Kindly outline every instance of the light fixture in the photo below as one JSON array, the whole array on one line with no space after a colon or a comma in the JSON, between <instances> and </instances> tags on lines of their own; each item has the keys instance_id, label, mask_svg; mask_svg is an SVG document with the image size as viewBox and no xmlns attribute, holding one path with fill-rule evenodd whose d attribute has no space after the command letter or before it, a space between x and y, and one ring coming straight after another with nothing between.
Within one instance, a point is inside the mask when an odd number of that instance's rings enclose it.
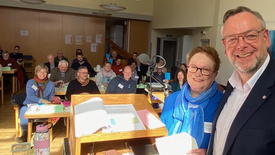
<instances>
[{"instance_id":1,"label":"light fixture","mask_svg":"<svg viewBox=\"0 0 275 155\"><path fill-rule=\"evenodd\" d=\"M19 0L22 2L30 4L43 4L47 2L44 0Z\"/></svg>"},{"instance_id":2,"label":"light fixture","mask_svg":"<svg viewBox=\"0 0 275 155\"><path fill-rule=\"evenodd\" d=\"M104 10L100 10L97 12L92 12L93 15L107 17L105 16L110 16L113 14L103 11Z\"/></svg>"},{"instance_id":3,"label":"light fixture","mask_svg":"<svg viewBox=\"0 0 275 155\"><path fill-rule=\"evenodd\" d=\"M110 11L121 11L127 9L125 7L119 6L114 3L109 3L111 4L104 4L100 5L100 7Z\"/></svg>"}]
</instances>

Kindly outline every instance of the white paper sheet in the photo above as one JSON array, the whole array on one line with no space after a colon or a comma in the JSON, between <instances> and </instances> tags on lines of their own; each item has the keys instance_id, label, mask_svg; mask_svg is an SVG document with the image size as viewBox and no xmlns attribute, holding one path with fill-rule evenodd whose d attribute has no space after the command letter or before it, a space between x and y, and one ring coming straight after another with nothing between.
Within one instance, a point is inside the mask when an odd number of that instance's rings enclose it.
<instances>
[{"instance_id":1,"label":"white paper sheet","mask_svg":"<svg viewBox=\"0 0 275 155\"><path fill-rule=\"evenodd\" d=\"M165 137L157 138L156 139L156 144L158 151L160 155L183 155L193 149L198 149L198 147L196 141L193 137L186 133L180 133L178 134L177 134Z\"/></svg>"}]
</instances>

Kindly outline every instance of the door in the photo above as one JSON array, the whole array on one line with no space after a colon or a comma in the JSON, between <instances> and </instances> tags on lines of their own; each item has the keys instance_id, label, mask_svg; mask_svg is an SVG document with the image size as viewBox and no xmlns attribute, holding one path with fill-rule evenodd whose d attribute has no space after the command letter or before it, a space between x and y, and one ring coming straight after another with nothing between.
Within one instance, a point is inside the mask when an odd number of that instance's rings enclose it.
<instances>
[{"instance_id":1,"label":"door","mask_svg":"<svg viewBox=\"0 0 275 155\"><path fill-rule=\"evenodd\" d=\"M178 39L176 38L158 38L157 41L157 55L159 55L163 57L166 61L166 66L165 66L169 72L171 71L171 67L175 65L178 48Z\"/></svg>"}]
</instances>

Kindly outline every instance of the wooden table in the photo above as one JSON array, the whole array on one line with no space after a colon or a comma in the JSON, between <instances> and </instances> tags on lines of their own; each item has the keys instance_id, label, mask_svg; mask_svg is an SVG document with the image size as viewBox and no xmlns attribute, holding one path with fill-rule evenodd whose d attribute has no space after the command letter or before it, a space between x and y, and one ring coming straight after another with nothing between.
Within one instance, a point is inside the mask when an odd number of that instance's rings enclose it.
<instances>
[{"instance_id":1,"label":"wooden table","mask_svg":"<svg viewBox=\"0 0 275 155\"><path fill-rule=\"evenodd\" d=\"M63 112L55 113L57 112L49 113L43 113L39 112L35 113L30 113L28 112L29 108L27 110L25 114L24 113L24 118L29 119L28 124L28 142L30 142L32 132L32 126L34 119L44 118L48 118L49 123L50 122L52 118L57 117L63 117L67 118L66 131L66 137L69 138L69 134L70 126L69 128L70 118L70 107L66 107L64 111ZM52 142L52 129L49 130L50 134L50 139ZM42 105L45 106L47 105Z\"/></svg>"},{"instance_id":2,"label":"wooden table","mask_svg":"<svg viewBox=\"0 0 275 155\"><path fill-rule=\"evenodd\" d=\"M55 87L55 95L66 95L66 88L64 87ZM105 94L106 88L102 87L99 86L98 88L101 94Z\"/></svg>"},{"instance_id":3,"label":"wooden table","mask_svg":"<svg viewBox=\"0 0 275 155\"><path fill-rule=\"evenodd\" d=\"M165 127L154 129L150 129L146 127L146 130L129 131L125 132L104 133L100 130L93 134L81 137L76 137L75 135L74 110L74 106L94 97L98 97L102 98L105 105L118 104L133 104L136 111L146 109L158 118L159 118L158 114L156 113L147 100L145 95L141 94L93 94L89 95L72 95L71 103L72 103L71 107L70 122L70 144L71 154L75 155L79 155L83 153L82 150L82 145L93 143L97 144L98 143L105 143L107 145L105 142L113 142L117 144L122 141L132 140L136 140L142 138L150 139L153 144L156 137L160 137L167 136L167 131ZM90 118L85 121L89 122L89 119L97 119L95 118ZM118 151L119 151L119 148L114 148ZM87 147L83 147L84 149ZM111 146L114 147L116 146Z\"/></svg>"},{"instance_id":4,"label":"wooden table","mask_svg":"<svg viewBox=\"0 0 275 155\"><path fill-rule=\"evenodd\" d=\"M17 77L13 74L17 73L18 70L16 69L12 69L9 71L4 71L2 72L3 76L8 75L13 75L12 78L12 95L14 95L17 91L18 86L16 85L18 84Z\"/></svg>"}]
</instances>

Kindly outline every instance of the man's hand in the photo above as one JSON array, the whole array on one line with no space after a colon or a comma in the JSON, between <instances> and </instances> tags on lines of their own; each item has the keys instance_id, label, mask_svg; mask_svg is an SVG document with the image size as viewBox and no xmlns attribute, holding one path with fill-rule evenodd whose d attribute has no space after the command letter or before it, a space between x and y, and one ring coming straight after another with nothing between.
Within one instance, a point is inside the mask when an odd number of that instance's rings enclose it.
<instances>
[{"instance_id":1,"label":"man's hand","mask_svg":"<svg viewBox=\"0 0 275 155\"><path fill-rule=\"evenodd\" d=\"M188 155L206 155L207 151L207 149L195 149L193 150L192 150L186 153Z\"/></svg>"}]
</instances>

